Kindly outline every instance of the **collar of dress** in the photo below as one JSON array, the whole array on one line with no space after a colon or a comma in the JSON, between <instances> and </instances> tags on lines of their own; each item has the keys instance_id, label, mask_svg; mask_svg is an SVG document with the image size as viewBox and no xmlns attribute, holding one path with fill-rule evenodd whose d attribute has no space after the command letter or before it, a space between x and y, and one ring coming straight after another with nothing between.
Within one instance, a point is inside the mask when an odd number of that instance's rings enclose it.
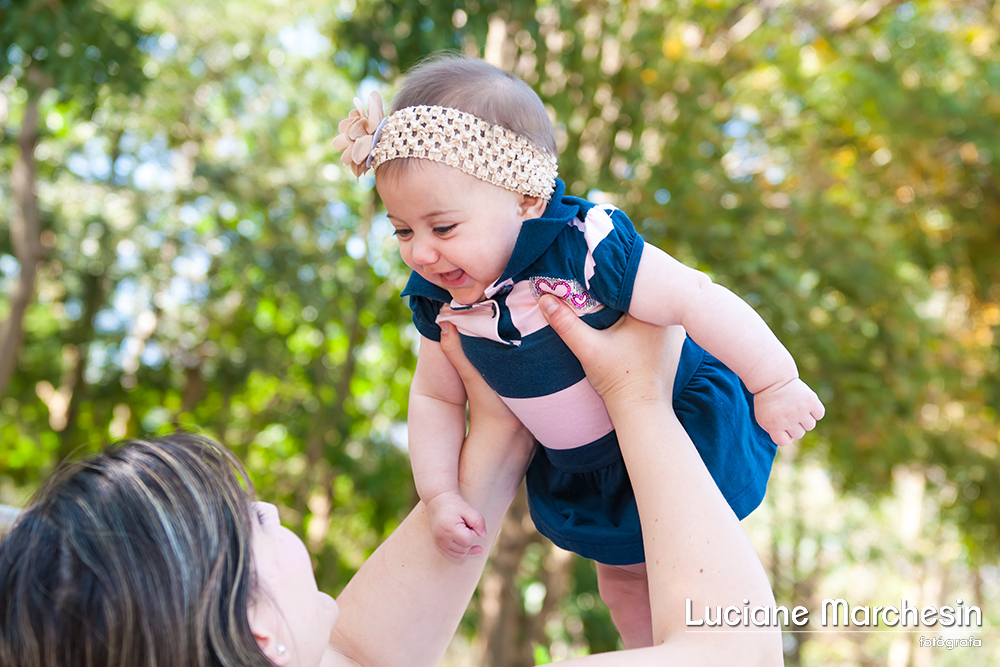
<instances>
[{"instance_id":1,"label":"collar of dress","mask_svg":"<svg viewBox=\"0 0 1000 667\"><path fill-rule=\"evenodd\" d=\"M522 272L535 261L541 257L558 236L578 215L579 207L570 201L564 201L565 185L560 179L556 179L555 190L542 217L525 221L522 225L510 260L502 275L486 291L486 298L491 298L508 281ZM448 291L422 278L417 272L413 271L401 296L420 296L444 303L451 303L452 299ZM459 308L467 308L470 306L459 306Z\"/></svg>"}]
</instances>

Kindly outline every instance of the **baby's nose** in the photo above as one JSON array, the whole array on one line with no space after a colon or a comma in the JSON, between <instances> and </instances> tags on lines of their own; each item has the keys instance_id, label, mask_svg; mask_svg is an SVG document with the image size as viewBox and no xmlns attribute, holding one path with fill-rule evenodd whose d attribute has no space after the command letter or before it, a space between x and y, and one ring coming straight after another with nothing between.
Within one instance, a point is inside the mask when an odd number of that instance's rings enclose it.
<instances>
[{"instance_id":1,"label":"baby's nose","mask_svg":"<svg viewBox=\"0 0 1000 667\"><path fill-rule=\"evenodd\" d=\"M433 264L439 259L439 254L433 244L425 241L415 239L412 252L412 257L414 261L422 265L428 265Z\"/></svg>"}]
</instances>

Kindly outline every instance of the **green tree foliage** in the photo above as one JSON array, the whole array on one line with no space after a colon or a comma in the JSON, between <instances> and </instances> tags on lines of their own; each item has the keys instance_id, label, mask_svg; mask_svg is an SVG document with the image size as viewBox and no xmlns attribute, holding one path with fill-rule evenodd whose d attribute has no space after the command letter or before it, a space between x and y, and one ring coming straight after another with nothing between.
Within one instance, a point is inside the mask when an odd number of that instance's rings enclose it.
<instances>
[{"instance_id":1,"label":"green tree foliage","mask_svg":"<svg viewBox=\"0 0 1000 667\"><path fill-rule=\"evenodd\" d=\"M71 104L84 113L92 113L98 95L114 91L135 92L143 80L137 64L137 31L128 19L120 18L86 2L8 2L0 3L0 43L7 58L0 60L0 74L10 87L18 85L24 104L17 142L18 156L11 171L11 187L14 203L10 225L10 239L19 268L16 287L12 292L8 312L0 327L0 397L4 394L13 371L23 333L23 319L34 294L38 264L42 258L41 229L36 191L35 151L37 147L39 103L44 92L55 90L59 103Z\"/></svg>"},{"instance_id":2,"label":"green tree foliage","mask_svg":"<svg viewBox=\"0 0 1000 667\"><path fill-rule=\"evenodd\" d=\"M778 333L827 404L828 416L807 446L822 448L827 461L849 488L886 488L895 465L917 460L938 466L975 501L954 509L975 543L994 554L1000 511L996 458L996 386L988 370L996 367L997 228L994 154L1000 149L994 126L1000 107L1000 71L996 64L996 11L987 3L912 2L838 6L827 2L747 3L717 2L433 3L359 3L350 20L336 26L337 40L363 49L366 67L354 76L393 77L438 48L491 54L535 87L552 112L561 138L560 173L572 194L608 197L628 212L646 238L745 297Z\"/></svg>"},{"instance_id":3,"label":"green tree foliage","mask_svg":"<svg viewBox=\"0 0 1000 667\"><path fill-rule=\"evenodd\" d=\"M135 93L144 79L140 71L137 47L141 34L127 13L117 14L99 3L82 0L4 0L0 5L0 41L7 57L0 59L0 76L10 75L20 85L29 88L55 87L63 100L72 99L83 108L92 108L105 85Z\"/></svg>"},{"instance_id":4,"label":"green tree foliage","mask_svg":"<svg viewBox=\"0 0 1000 667\"><path fill-rule=\"evenodd\" d=\"M612 201L628 213L646 238L749 300L779 335L828 407L827 419L800 445L858 505L877 503L901 468L920 473L966 563L996 562L1000 516L1000 468L997 464L997 328L1000 324L997 169L1000 98L998 11L990 2L736 2L732 0L423 1L235 2L0 0L0 319L10 321L34 265L20 344L0 350L16 366L0 399L0 502L18 504L62 457L114 439L181 427L204 429L230 446L245 460L262 496L277 501L314 553L322 588L336 592L415 501L402 435L416 336L399 293L406 276L369 174L357 182L331 150L337 123L370 88L390 99L394 79L422 57L445 48L487 57L520 75L539 92L556 121L561 175L572 194ZM586 564L561 559L531 536L520 536L524 557L504 567L529 642L537 659L613 647L614 635ZM37 225L27 251L17 244L27 195L37 195ZM28 156L35 186L18 191L17 164ZM799 591L812 574L803 570L803 581L780 581L781 591ZM773 532L785 544L797 529L783 524ZM551 591L569 591L562 605L544 596Z\"/></svg>"},{"instance_id":5,"label":"green tree foliage","mask_svg":"<svg viewBox=\"0 0 1000 667\"><path fill-rule=\"evenodd\" d=\"M16 484L34 483L71 451L92 449L111 439L182 427L205 429L242 455L265 495L286 507L285 520L299 527L317 556L322 584L332 590L341 585L396 523L413 498L405 455L396 444L413 358L404 304L395 296L403 276L391 253L386 223L373 225L370 196L351 188L329 149L337 118L348 112L352 90L336 73L329 41L305 25L314 42L303 47L292 24L280 35L266 31L268 5L247 3L222 9L146 3L136 17L147 34L133 43L147 85L142 96L109 90L93 112L50 93L40 101L44 131L35 154L41 165L39 204L46 222L40 238L45 251L37 303L29 311L16 374L2 406L0 468ZM11 119L22 113L20 80L8 75L3 85ZM7 254L6 273L13 279L18 267Z\"/></svg>"}]
</instances>

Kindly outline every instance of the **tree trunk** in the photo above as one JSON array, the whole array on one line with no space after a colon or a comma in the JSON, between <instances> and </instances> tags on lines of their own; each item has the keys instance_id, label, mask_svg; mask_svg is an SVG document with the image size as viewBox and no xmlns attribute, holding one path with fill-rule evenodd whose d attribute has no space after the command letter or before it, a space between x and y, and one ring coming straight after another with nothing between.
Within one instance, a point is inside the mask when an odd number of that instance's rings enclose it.
<instances>
[{"instance_id":1,"label":"tree trunk","mask_svg":"<svg viewBox=\"0 0 1000 667\"><path fill-rule=\"evenodd\" d=\"M545 557L541 579L545 586L546 592L541 610L531 620L529 639L533 645L540 645L548 647L550 643L546 630L546 626L551 618L561 626L565 625L564 620L560 614L559 607L571 590L574 554L550 543L548 553Z\"/></svg>"},{"instance_id":2,"label":"tree trunk","mask_svg":"<svg viewBox=\"0 0 1000 667\"><path fill-rule=\"evenodd\" d=\"M42 256L36 189L36 176L34 153L38 138L38 105L43 89L30 88L28 94L21 131L18 140L20 155L12 170L12 187L15 206L11 226L12 245L20 267L17 285L11 297L11 306L9 316L0 326L0 399L3 396L17 363L19 349L23 336L23 321L25 313L34 296L37 268Z\"/></svg>"},{"instance_id":3,"label":"tree trunk","mask_svg":"<svg viewBox=\"0 0 1000 667\"><path fill-rule=\"evenodd\" d=\"M896 496L900 499L902 510L898 525L900 542L907 557L911 559L908 576L904 584L903 599L910 600L919 600L926 576L925 563L911 561L916 550L916 543L922 533L926 519L923 512L923 505L926 489L926 480L924 472L917 463L909 467L897 466L893 471L893 478ZM896 634L890 646L886 667L913 667L915 634L901 632Z\"/></svg>"},{"instance_id":4,"label":"tree trunk","mask_svg":"<svg viewBox=\"0 0 1000 667\"><path fill-rule=\"evenodd\" d=\"M65 460L77 446L86 443L86 438L77 438L77 420L81 406L87 397L87 386L85 380L85 373L89 359L89 348L94 339L94 322L105 302L105 297L114 291L114 285L107 285L104 274L97 275L87 272L82 274L85 308L82 316L75 326L69 338L70 343L75 346L75 359L73 372L68 387L70 398L66 416L66 424L61 433L59 460ZM116 164L120 153L119 144L123 133L119 130L112 142L111 165ZM108 180L109 188L115 189L113 170ZM101 252L104 252L105 233L101 241ZM187 401L187 387L184 394Z\"/></svg>"},{"instance_id":5,"label":"tree trunk","mask_svg":"<svg viewBox=\"0 0 1000 667\"><path fill-rule=\"evenodd\" d=\"M69 356L73 361L73 371L67 374L62 390L70 396L65 417L65 423L60 435L60 447L58 461L64 461L83 440L77 437L77 420L82 403L86 396L85 372L89 358L89 344L94 340L94 320L104 303L105 293L103 277L84 274L85 306L84 312L71 334L70 340L74 350Z\"/></svg>"},{"instance_id":6,"label":"tree trunk","mask_svg":"<svg viewBox=\"0 0 1000 667\"><path fill-rule=\"evenodd\" d=\"M515 581L525 549L535 535L534 530L529 530L530 523L525 486L522 484L503 522L489 573L485 577L482 584L481 613L479 636L484 645L482 650L481 667L530 667L534 665L533 651L529 639L529 624L520 595L516 591Z\"/></svg>"}]
</instances>

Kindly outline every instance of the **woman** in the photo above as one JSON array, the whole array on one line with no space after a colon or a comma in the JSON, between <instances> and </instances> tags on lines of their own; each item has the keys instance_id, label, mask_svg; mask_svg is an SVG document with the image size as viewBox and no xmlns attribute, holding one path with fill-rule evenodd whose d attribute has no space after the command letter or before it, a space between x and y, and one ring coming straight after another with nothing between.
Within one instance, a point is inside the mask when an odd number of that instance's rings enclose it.
<instances>
[{"instance_id":1,"label":"woman","mask_svg":"<svg viewBox=\"0 0 1000 667\"><path fill-rule=\"evenodd\" d=\"M238 466L224 451L192 436L172 436L153 443L131 443L57 474L0 545L0 665L129 665L434 665L440 659L476 586L496 530L523 476L533 448L532 439L466 361L453 329L442 336L442 347L461 374L469 392L472 420L461 462L462 493L492 527L479 554L457 561L443 556L436 547L421 503L363 566L336 601L318 591L303 544L279 523L273 506L251 502L240 485ZM683 337L632 320L601 333L590 329L554 297L543 298L547 318L581 360L619 430L622 450L637 496L645 539L656 647L579 658L563 664L587 666L689 664L781 664L780 635L776 630L747 633L687 632L684 601L691 598L695 609L708 605L773 605L772 594L750 543L668 406L673 375L662 368L675 368ZM681 516L672 507L693 501L702 511Z\"/></svg>"}]
</instances>

